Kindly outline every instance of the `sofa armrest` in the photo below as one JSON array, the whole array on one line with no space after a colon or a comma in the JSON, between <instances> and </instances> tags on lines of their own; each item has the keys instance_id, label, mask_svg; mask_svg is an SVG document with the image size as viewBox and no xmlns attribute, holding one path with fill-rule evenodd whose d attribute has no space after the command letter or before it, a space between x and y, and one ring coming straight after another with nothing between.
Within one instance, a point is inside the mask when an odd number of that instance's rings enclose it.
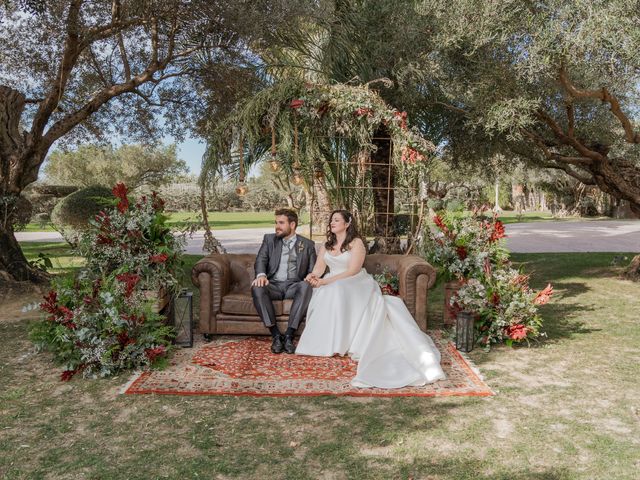
<instances>
[{"instance_id":1,"label":"sofa armrest","mask_svg":"<svg viewBox=\"0 0 640 480\"><path fill-rule=\"evenodd\" d=\"M420 257L413 255L401 257L398 264L399 292L409 310L414 317L421 328L426 329L426 316L427 290L431 288L435 283L436 279L436 270L430 264Z\"/></svg>"},{"instance_id":2,"label":"sofa armrest","mask_svg":"<svg viewBox=\"0 0 640 480\"><path fill-rule=\"evenodd\" d=\"M214 324L216 314L220 312L222 299L229 291L231 276L229 261L222 255L213 254L203 258L196 263L191 271L192 282L200 291L200 318L199 320L201 331L208 333L215 333L215 328Z\"/></svg>"}]
</instances>

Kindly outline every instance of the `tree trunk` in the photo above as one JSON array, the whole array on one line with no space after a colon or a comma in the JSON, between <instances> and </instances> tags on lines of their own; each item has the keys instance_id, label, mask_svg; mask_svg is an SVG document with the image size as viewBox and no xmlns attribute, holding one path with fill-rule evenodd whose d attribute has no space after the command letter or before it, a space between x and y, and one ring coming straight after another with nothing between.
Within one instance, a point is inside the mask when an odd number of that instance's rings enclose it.
<instances>
[{"instance_id":1,"label":"tree trunk","mask_svg":"<svg viewBox=\"0 0 640 480\"><path fill-rule=\"evenodd\" d=\"M0 227L0 288L4 283L29 281L35 283L43 283L48 281L49 277L46 273L33 267L29 264L20 247L11 228L7 229Z\"/></svg>"},{"instance_id":2,"label":"tree trunk","mask_svg":"<svg viewBox=\"0 0 640 480\"><path fill-rule=\"evenodd\" d=\"M392 141L385 127L381 127L374 134L373 143L377 149L371 153L372 184L374 200L374 218L375 222L374 231L374 243L369 253L401 253L400 241L395 228L395 198L393 188L395 184L395 170L391 158Z\"/></svg>"},{"instance_id":3,"label":"tree trunk","mask_svg":"<svg viewBox=\"0 0 640 480\"><path fill-rule=\"evenodd\" d=\"M11 88L0 85L0 278L4 280L41 282L49 279L46 273L29 265L15 237L13 226L15 219L15 206L20 194L25 187L37 179L38 170L44 156L34 145L30 136L20 132L20 120L25 104L25 98L23 94Z\"/></svg>"},{"instance_id":4,"label":"tree trunk","mask_svg":"<svg viewBox=\"0 0 640 480\"><path fill-rule=\"evenodd\" d=\"M632 260L631 264L627 267L623 275L626 279L636 282L640 282L640 255L636 255Z\"/></svg>"},{"instance_id":5,"label":"tree trunk","mask_svg":"<svg viewBox=\"0 0 640 480\"><path fill-rule=\"evenodd\" d=\"M640 169L633 163L623 158L615 158L611 159L607 158L604 162L597 162L588 167L592 174L597 185L600 189L618 199L627 200L633 213L640 219Z\"/></svg>"}]
</instances>

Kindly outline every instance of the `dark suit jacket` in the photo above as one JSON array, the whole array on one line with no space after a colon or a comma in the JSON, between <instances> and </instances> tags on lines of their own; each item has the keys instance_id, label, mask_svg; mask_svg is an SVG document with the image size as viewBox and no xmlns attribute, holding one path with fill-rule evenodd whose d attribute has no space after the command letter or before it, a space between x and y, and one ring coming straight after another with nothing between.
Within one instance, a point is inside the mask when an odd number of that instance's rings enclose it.
<instances>
[{"instance_id":1,"label":"dark suit jacket","mask_svg":"<svg viewBox=\"0 0 640 480\"><path fill-rule=\"evenodd\" d=\"M278 269L281 257L283 242L282 238L277 237L274 233L265 235L261 246L256 257L255 266L255 270L256 276L261 273L266 274L267 278L271 281ZM312 271L316 261L316 254L314 242L297 234L297 240L294 247L297 255L297 271L298 281L302 281Z\"/></svg>"}]
</instances>

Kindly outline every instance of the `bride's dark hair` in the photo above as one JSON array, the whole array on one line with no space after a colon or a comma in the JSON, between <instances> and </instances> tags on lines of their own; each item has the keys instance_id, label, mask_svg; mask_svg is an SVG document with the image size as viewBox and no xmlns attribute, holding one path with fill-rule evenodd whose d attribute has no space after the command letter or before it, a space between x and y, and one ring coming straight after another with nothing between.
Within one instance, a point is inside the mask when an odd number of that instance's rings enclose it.
<instances>
[{"instance_id":1,"label":"bride's dark hair","mask_svg":"<svg viewBox=\"0 0 640 480\"><path fill-rule=\"evenodd\" d=\"M341 215L345 222L349 223L346 232L346 237L341 246L341 252L345 252L355 238L361 238L358 232L355 220L353 216L348 210L338 209L330 213L327 229L325 248L328 250L332 250L337 243L336 235L331 230L331 220L336 213Z\"/></svg>"}]
</instances>

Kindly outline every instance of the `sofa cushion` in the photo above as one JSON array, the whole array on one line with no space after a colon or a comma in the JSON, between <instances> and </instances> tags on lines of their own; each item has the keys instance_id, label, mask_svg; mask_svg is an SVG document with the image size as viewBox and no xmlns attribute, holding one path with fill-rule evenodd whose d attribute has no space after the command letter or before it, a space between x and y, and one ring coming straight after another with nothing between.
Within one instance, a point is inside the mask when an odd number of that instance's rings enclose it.
<instances>
[{"instance_id":1,"label":"sofa cushion","mask_svg":"<svg viewBox=\"0 0 640 480\"><path fill-rule=\"evenodd\" d=\"M228 314L247 315L253 315L258 316L258 313L255 308L251 295L245 294L232 293L224 296L222 299L221 311ZM273 304L276 316L282 315L283 306L281 301L273 301Z\"/></svg>"},{"instance_id":2,"label":"sofa cushion","mask_svg":"<svg viewBox=\"0 0 640 480\"><path fill-rule=\"evenodd\" d=\"M238 315L253 315L258 316L258 312L253 304L253 298L249 295L242 293L230 293L222 297L222 305L220 309L223 313L232 313ZM273 308L277 315L282 315L282 302L278 300L273 300Z\"/></svg>"},{"instance_id":3,"label":"sofa cushion","mask_svg":"<svg viewBox=\"0 0 640 480\"><path fill-rule=\"evenodd\" d=\"M282 304L282 315L289 315L290 313L291 306L293 302L294 301L290 299L286 299L281 302L277 302Z\"/></svg>"}]
</instances>

